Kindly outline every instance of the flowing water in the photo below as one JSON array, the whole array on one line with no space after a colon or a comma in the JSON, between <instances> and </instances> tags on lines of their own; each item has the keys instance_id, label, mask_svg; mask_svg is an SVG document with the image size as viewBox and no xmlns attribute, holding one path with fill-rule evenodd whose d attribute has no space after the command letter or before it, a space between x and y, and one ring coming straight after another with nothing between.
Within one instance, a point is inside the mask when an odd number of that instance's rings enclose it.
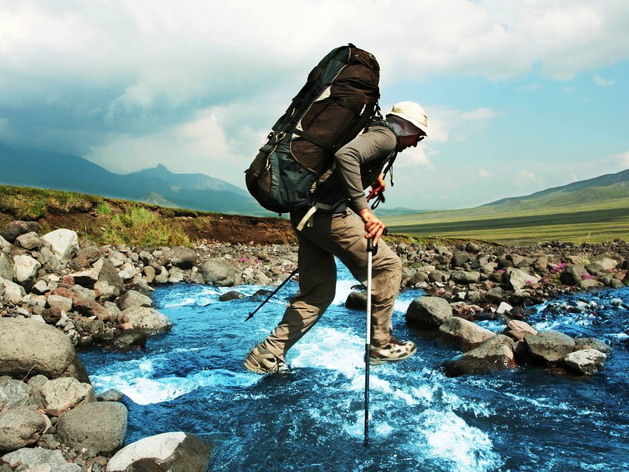
<instances>
[{"instance_id":1,"label":"flowing water","mask_svg":"<svg viewBox=\"0 0 629 472\"><path fill-rule=\"evenodd\" d=\"M269 333L281 317L288 297L298 289L292 281L248 323L243 320L260 303L251 301L218 302L219 295L229 289L192 285L161 287L153 294L156 307L173 321L173 332L149 339L146 350L123 354L91 350L81 355L97 392L112 388L123 391L129 412L128 443L163 432L184 430L201 436L214 444L210 470L221 471L539 471L629 471L629 357L626 330L629 325L629 288L561 299L540 306L530 322L539 329L557 329L573 336L597 336L614 347L602 374L583 379L558 375L531 367L484 376L447 378L438 366L458 353L452 347L422 338L405 325L403 316L410 302L422 292L418 290L403 292L395 305L394 332L398 338L415 340L419 353L400 364L371 367L370 445L363 447L365 313L345 309L344 302L354 283L346 269L340 266L336 300L314 329L289 352L288 360L294 369L286 375L262 376L245 371L242 363L249 350ZM244 294L254 294L261 286L237 287ZM485 327L497 331L503 328L496 322L482 322Z\"/></svg>"}]
</instances>

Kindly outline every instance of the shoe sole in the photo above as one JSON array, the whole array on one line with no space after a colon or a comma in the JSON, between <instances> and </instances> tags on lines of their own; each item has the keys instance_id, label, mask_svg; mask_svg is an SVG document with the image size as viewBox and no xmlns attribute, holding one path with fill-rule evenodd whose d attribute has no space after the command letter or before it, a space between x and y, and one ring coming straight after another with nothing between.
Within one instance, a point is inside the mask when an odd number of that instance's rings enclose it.
<instances>
[{"instance_id":1,"label":"shoe sole","mask_svg":"<svg viewBox=\"0 0 629 472\"><path fill-rule=\"evenodd\" d=\"M409 358L414 355L417 349L415 345L413 350L409 353L401 357L395 358L374 357L370 356L370 365L381 365L386 363L390 363L399 362Z\"/></svg>"}]
</instances>

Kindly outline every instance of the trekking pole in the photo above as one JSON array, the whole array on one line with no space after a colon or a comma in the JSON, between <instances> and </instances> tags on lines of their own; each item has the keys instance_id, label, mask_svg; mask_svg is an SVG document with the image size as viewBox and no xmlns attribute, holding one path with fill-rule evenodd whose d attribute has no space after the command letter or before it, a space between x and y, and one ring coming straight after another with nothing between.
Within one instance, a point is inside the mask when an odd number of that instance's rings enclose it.
<instances>
[{"instance_id":1,"label":"trekking pole","mask_svg":"<svg viewBox=\"0 0 629 472\"><path fill-rule=\"evenodd\" d=\"M268 296L266 300L265 300L251 313L249 315L246 319L245 322L252 318L256 312L260 310L284 285L298 272L298 268L296 268L272 293Z\"/></svg>"},{"instance_id":2,"label":"trekking pole","mask_svg":"<svg viewBox=\"0 0 629 472\"><path fill-rule=\"evenodd\" d=\"M364 430L364 446L367 447L369 438L369 379L370 357L371 329L371 301L372 269L372 261L373 255L377 250L377 246L373 246L373 239L368 239L367 242L368 264L367 269L367 322L366 333L365 356L365 390L364 399L365 407Z\"/></svg>"}]
</instances>

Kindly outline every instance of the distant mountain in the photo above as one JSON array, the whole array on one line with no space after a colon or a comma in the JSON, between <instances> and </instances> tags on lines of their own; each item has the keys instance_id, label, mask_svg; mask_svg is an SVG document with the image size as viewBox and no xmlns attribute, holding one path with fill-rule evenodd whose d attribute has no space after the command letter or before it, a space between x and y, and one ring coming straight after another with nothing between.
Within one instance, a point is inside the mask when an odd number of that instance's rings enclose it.
<instances>
[{"instance_id":1,"label":"distant mountain","mask_svg":"<svg viewBox=\"0 0 629 472\"><path fill-rule=\"evenodd\" d=\"M377 216L382 217L390 217L421 213L426 212L432 210L421 210L411 209L403 207L398 207L389 209L387 208L378 207L374 212Z\"/></svg>"},{"instance_id":2,"label":"distant mountain","mask_svg":"<svg viewBox=\"0 0 629 472\"><path fill-rule=\"evenodd\" d=\"M546 189L526 196L505 198L483 205L478 208L488 208L493 207L497 210L519 210L548 208L596 202L627 197L629 196L629 169L613 174L608 174L594 178L576 182L563 186Z\"/></svg>"},{"instance_id":3,"label":"distant mountain","mask_svg":"<svg viewBox=\"0 0 629 472\"><path fill-rule=\"evenodd\" d=\"M173 174L163 165L126 175L115 174L79 156L32 150L14 150L0 143L0 183L10 185L64 190L99 195L106 197L148 202L166 206L176 206L194 210L251 215L268 215L246 191L221 180L202 174Z\"/></svg>"}]
</instances>

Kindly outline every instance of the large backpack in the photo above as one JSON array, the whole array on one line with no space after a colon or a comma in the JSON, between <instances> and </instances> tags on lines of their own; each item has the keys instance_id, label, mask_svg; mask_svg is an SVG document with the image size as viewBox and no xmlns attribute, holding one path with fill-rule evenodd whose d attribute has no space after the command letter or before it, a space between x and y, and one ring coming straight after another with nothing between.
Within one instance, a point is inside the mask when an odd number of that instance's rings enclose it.
<instances>
[{"instance_id":1,"label":"large backpack","mask_svg":"<svg viewBox=\"0 0 629 472\"><path fill-rule=\"evenodd\" d=\"M374 56L350 44L332 50L309 74L307 82L294 99L284 115L277 121L263 146L246 173L246 184L249 191L265 209L278 213L285 213L316 204L316 187L332 167L334 153L354 138L379 112L378 104L379 94L379 65Z\"/></svg>"}]
</instances>

